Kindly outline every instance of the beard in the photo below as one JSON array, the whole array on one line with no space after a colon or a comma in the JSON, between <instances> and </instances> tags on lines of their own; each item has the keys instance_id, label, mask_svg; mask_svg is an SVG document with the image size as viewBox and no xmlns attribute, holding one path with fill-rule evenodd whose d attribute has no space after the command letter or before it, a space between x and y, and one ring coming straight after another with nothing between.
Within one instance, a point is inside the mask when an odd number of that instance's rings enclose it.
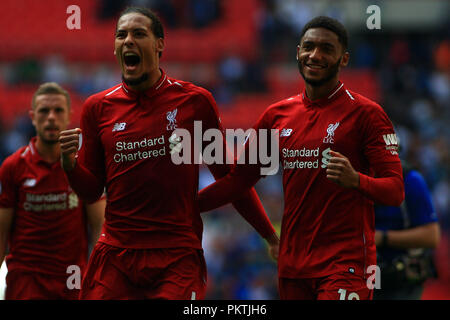
<instances>
[{"instance_id":1,"label":"beard","mask_svg":"<svg viewBox=\"0 0 450 320\"><path fill-rule=\"evenodd\" d=\"M125 79L125 78L122 74L122 78L123 82L129 86L137 86L143 83L149 79L149 73L144 73L139 77L135 79Z\"/></svg>"},{"instance_id":2,"label":"beard","mask_svg":"<svg viewBox=\"0 0 450 320\"><path fill-rule=\"evenodd\" d=\"M342 58L341 56L337 62L336 64L332 65L329 69L327 74L321 79L310 79L306 77L305 76L303 72L303 65L302 63L299 59L297 63L298 65L298 69L305 82L311 85L312 86L317 87L321 86L336 76L339 71L339 66L341 62Z\"/></svg>"},{"instance_id":3,"label":"beard","mask_svg":"<svg viewBox=\"0 0 450 320\"><path fill-rule=\"evenodd\" d=\"M44 134L38 134L40 139L43 144L48 145L53 145L59 143L59 138L58 136L53 139L49 137L44 136Z\"/></svg>"}]
</instances>

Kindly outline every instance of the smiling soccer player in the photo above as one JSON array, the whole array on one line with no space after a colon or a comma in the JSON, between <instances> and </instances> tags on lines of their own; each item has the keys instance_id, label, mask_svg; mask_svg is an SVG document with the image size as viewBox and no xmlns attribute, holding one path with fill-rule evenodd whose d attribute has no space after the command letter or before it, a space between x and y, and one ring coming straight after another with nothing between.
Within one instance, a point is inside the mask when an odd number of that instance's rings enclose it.
<instances>
[{"instance_id":1,"label":"smiling soccer player","mask_svg":"<svg viewBox=\"0 0 450 320\"><path fill-rule=\"evenodd\" d=\"M373 293L366 284L368 266L377 264L374 237L374 201L390 205L400 205L404 197L401 165L398 156L394 129L386 114L378 104L346 88L339 78L339 71L348 64L347 33L343 25L336 20L326 17L317 17L306 24L301 34L296 54L299 71L305 82L305 91L274 104L265 111L254 127L257 133L259 129L277 129L281 132L279 150L284 169L283 184L285 208L282 222L278 266L280 295L282 299L372 299ZM207 211L231 201L261 178L259 165L237 165L230 174L201 191L199 197L200 211ZM256 137L247 144L247 151L257 141Z\"/></svg>"}]
</instances>

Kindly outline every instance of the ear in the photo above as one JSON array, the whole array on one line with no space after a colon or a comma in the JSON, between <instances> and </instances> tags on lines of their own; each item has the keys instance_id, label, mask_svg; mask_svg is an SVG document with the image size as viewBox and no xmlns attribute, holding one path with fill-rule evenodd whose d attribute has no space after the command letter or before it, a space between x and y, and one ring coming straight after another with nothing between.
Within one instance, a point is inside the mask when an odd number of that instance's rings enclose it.
<instances>
[{"instance_id":1,"label":"ear","mask_svg":"<svg viewBox=\"0 0 450 320\"><path fill-rule=\"evenodd\" d=\"M165 42L163 38L158 38L156 42L156 48L157 52L163 52L165 47Z\"/></svg>"},{"instance_id":2,"label":"ear","mask_svg":"<svg viewBox=\"0 0 450 320\"><path fill-rule=\"evenodd\" d=\"M35 126L35 113L33 109L30 109L32 110L28 110L30 111L28 112L31 119L33 125Z\"/></svg>"},{"instance_id":3,"label":"ear","mask_svg":"<svg viewBox=\"0 0 450 320\"><path fill-rule=\"evenodd\" d=\"M348 65L349 59L349 52L346 51L343 55L341 60L340 67L346 67Z\"/></svg>"}]
</instances>

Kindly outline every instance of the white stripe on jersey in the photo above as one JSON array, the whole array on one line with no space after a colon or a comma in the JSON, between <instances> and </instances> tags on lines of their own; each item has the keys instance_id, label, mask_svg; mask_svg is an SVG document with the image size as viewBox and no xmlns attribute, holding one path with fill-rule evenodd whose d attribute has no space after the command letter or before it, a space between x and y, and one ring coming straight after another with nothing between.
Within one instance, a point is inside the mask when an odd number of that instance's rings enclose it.
<instances>
[{"instance_id":1,"label":"white stripe on jersey","mask_svg":"<svg viewBox=\"0 0 450 320\"><path fill-rule=\"evenodd\" d=\"M342 82L341 85L327 98L329 99L333 96L342 88L344 84Z\"/></svg>"},{"instance_id":2,"label":"white stripe on jersey","mask_svg":"<svg viewBox=\"0 0 450 320\"><path fill-rule=\"evenodd\" d=\"M113 93L123 87L122 86L121 84L120 86L115 89L112 91L106 94L105 96L107 96Z\"/></svg>"},{"instance_id":3,"label":"white stripe on jersey","mask_svg":"<svg viewBox=\"0 0 450 320\"><path fill-rule=\"evenodd\" d=\"M156 90L158 90L165 81L167 77L167 76L166 74L163 80L155 89Z\"/></svg>"},{"instance_id":4,"label":"white stripe on jersey","mask_svg":"<svg viewBox=\"0 0 450 320\"><path fill-rule=\"evenodd\" d=\"M346 90L346 92L352 100L355 100L351 94L350 94L348 90Z\"/></svg>"}]
</instances>

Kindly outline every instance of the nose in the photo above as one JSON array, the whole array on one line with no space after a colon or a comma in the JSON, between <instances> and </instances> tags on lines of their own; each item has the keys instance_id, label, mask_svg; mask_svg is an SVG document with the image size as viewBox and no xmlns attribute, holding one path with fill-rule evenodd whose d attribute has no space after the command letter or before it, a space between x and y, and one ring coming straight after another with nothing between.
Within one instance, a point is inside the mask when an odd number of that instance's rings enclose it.
<instances>
[{"instance_id":1,"label":"nose","mask_svg":"<svg viewBox=\"0 0 450 320\"><path fill-rule=\"evenodd\" d=\"M310 52L309 57L311 59L319 59L321 54L320 51L321 50L317 47L316 47Z\"/></svg>"},{"instance_id":2,"label":"nose","mask_svg":"<svg viewBox=\"0 0 450 320\"><path fill-rule=\"evenodd\" d=\"M129 32L126 37L124 41L124 44L127 46L132 46L134 43L134 39L131 32Z\"/></svg>"},{"instance_id":3,"label":"nose","mask_svg":"<svg viewBox=\"0 0 450 320\"><path fill-rule=\"evenodd\" d=\"M47 120L48 119L49 121L53 121L52 120L54 121L56 118L56 110L50 110L48 114Z\"/></svg>"}]
</instances>

